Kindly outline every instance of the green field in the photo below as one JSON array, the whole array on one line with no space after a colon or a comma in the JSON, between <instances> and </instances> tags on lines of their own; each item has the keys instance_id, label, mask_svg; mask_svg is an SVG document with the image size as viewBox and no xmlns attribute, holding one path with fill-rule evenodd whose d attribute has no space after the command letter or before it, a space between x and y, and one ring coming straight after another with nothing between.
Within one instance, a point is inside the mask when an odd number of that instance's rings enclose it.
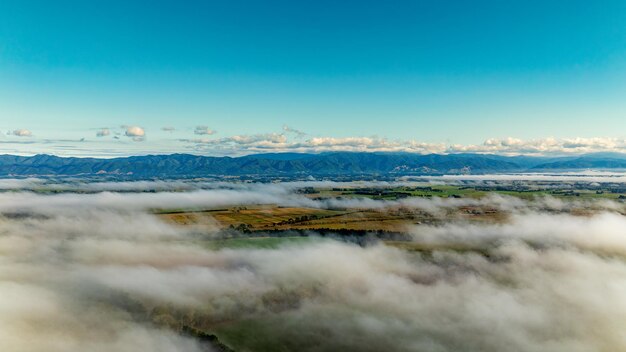
<instances>
[{"instance_id":1,"label":"green field","mask_svg":"<svg viewBox=\"0 0 626 352\"><path fill-rule=\"evenodd\" d=\"M207 248L215 250L223 249L227 248L232 249L243 249L247 248L256 249L274 249L286 245L306 244L315 241L321 241L322 239L310 237L291 236L289 237L249 237L213 240L205 242Z\"/></svg>"},{"instance_id":2,"label":"green field","mask_svg":"<svg viewBox=\"0 0 626 352\"><path fill-rule=\"evenodd\" d=\"M498 194L512 196L530 200L536 197L549 196L560 198L568 198L617 199L621 196L626 196L624 193L616 192L609 189L574 189L570 190L554 189L526 189L522 190L510 189L485 189L478 187L451 185L437 185L426 187L403 187L387 188L379 195L362 194L359 189L337 191L335 190L321 190L318 196L327 197L349 197L378 199L390 200L397 199L405 194L412 197L439 197L443 198L454 197L480 198L492 194Z\"/></svg>"}]
</instances>

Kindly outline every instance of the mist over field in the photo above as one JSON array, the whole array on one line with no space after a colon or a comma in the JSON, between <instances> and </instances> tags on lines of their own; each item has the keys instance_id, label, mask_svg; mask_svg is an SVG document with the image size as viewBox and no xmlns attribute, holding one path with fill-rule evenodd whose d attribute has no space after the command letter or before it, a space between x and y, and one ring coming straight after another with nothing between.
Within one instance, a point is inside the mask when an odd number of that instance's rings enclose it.
<instances>
[{"instance_id":1,"label":"mist over field","mask_svg":"<svg viewBox=\"0 0 626 352\"><path fill-rule=\"evenodd\" d=\"M626 57L626 1L435 1L431 0L369 1L176 0L70 1L0 0L0 352L626 352Z\"/></svg>"},{"instance_id":2,"label":"mist over field","mask_svg":"<svg viewBox=\"0 0 626 352\"><path fill-rule=\"evenodd\" d=\"M83 180L58 181L34 178L30 179L8 179L0 180L0 191L12 191L0 193L0 211L29 211L33 210L44 212L50 208L56 209L60 207L75 208L83 206L107 209L120 209L197 208L205 208L260 204L275 204L281 206L296 206L327 209L338 208L384 209L401 207L414 208L437 213L440 209L463 206L489 206L504 210L514 210L525 211L532 209L562 210L574 207L614 210L623 209L623 205L608 199L576 199L565 202L549 195L538 195L530 202L516 197L493 193L483 198L460 198L438 197L424 198L414 197L392 200L376 200L368 198L344 198L340 197L310 198L298 190L314 187L348 189L371 187L386 189L401 187L427 186L437 184L426 181L367 181L345 182L323 181L302 181L278 183L236 183L213 181L171 181L87 182ZM556 187L553 185L537 185L538 189ZM595 184L595 181L581 180L586 184ZM559 183L565 189L572 185Z\"/></svg>"},{"instance_id":3,"label":"mist over field","mask_svg":"<svg viewBox=\"0 0 626 352\"><path fill-rule=\"evenodd\" d=\"M217 348L187 332L189 327L216 332L222 341L236 350L365 351L613 351L625 349L626 287L626 220L620 213L623 204L606 200L583 203L546 198L529 200L493 195L481 199L313 200L295 191L308 185L215 184L200 190L192 186L176 192L177 183L159 182L157 193L134 192L146 184L79 184L80 190L90 189L91 193L42 194L19 190L23 183L0 195L0 336L1 351L205 351ZM448 223L440 225L415 225L408 230L415 244L438 244L441 248L428 253L404 250L375 243L365 246L322 238L270 248L215 248L208 245L219 231L171 225L149 211L156 207L186 208L269 203L318 207L371 207L383 211L396 206L422 208L431 212L472 202L503 209L510 215L504 223ZM575 217L560 210L579 205L596 207L593 214Z\"/></svg>"}]
</instances>

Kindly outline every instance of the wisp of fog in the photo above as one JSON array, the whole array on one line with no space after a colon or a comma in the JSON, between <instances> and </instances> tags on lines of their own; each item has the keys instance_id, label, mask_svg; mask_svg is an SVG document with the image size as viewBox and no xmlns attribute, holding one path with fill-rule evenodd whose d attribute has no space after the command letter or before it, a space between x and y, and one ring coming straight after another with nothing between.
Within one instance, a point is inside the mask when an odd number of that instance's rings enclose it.
<instances>
[{"instance_id":1,"label":"wisp of fog","mask_svg":"<svg viewBox=\"0 0 626 352\"><path fill-rule=\"evenodd\" d=\"M443 199L398 200L401 204L381 201L311 200L292 191L297 187L274 185L249 185L226 188L171 190L175 185L160 185L168 191L152 193L121 193L109 189L87 194L69 193L46 195L22 191L0 193L0 261L0 350L17 352L132 351L208 351L215 347L184 331L188 327L216 333L226 344L246 350L354 351L581 351L626 351L626 222L619 203L603 204L596 213L579 217L550 210L571 206L555 200L538 200L540 206L509 197L493 196L481 200ZM430 252L404 250L379 243L367 246L322 239L268 249L213 249L205 243L217 229L202 233L163 222L148 210L164 203L174 208L276 203L317 207L360 206L381 209L391 206L422 207L434 212L441 207L457 206L463 202L480 202L507 210L511 215L507 222L495 224L449 224L438 226L416 226L410 230L414 243L437 246Z\"/></svg>"}]
</instances>

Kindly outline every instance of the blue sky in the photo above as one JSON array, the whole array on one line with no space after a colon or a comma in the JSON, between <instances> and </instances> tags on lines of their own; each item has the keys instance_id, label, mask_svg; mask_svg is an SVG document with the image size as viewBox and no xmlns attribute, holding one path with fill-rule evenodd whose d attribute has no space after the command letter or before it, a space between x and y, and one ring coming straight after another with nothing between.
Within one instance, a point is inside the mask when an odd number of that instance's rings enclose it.
<instances>
[{"instance_id":1,"label":"blue sky","mask_svg":"<svg viewBox=\"0 0 626 352\"><path fill-rule=\"evenodd\" d=\"M626 1L323 1L54 1L4 0L0 2L0 131L0 152L31 153L47 152L63 155L114 155L189 151L207 154L238 154L261 151L400 150L423 152L457 150L499 152L557 150L571 144L595 150L612 150L623 145L626 128ZM142 136L127 133L130 127L141 127Z\"/></svg>"}]
</instances>

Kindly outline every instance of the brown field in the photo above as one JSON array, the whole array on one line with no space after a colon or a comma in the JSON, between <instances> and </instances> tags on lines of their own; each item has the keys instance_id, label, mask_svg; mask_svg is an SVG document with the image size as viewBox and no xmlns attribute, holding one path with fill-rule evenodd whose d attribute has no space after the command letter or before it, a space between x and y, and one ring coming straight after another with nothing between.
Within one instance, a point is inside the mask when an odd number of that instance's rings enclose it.
<instances>
[{"instance_id":1,"label":"brown field","mask_svg":"<svg viewBox=\"0 0 626 352\"><path fill-rule=\"evenodd\" d=\"M244 226L251 231L276 230L301 230L332 229L401 232L405 232L410 225L423 224L435 224L445 220L494 221L502 221L507 215L491 209L484 209L476 207L463 207L449 210L444 214L432 215L416 209L405 209L401 208L382 211L359 209L332 210L296 207L281 207L270 205L250 206L198 211L182 211L167 213L161 213L157 215L166 221L180 225L219 228L223 228Z\"/></svg>"}]
</instances>

